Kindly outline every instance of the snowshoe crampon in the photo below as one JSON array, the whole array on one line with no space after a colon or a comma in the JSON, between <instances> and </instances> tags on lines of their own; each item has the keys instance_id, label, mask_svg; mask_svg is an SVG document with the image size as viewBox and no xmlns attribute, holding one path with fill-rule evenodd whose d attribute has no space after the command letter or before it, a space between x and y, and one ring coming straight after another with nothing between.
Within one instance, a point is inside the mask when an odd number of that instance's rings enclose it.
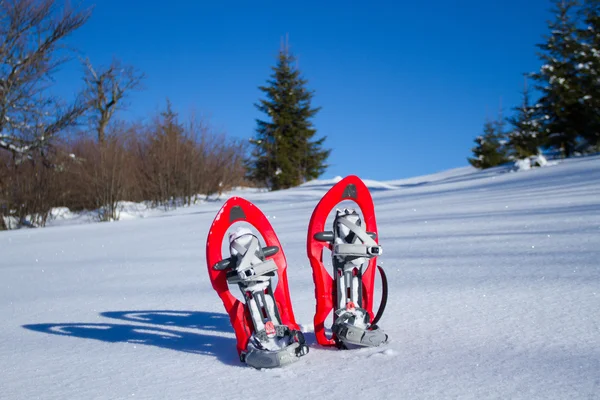
<instances>
[{"instance_id":1,"label":"snowshoe crampon","mask_svg":"<svg viewBox=\"0 0 600 400\"><path fill-rule=\"evenodd\" d=\"M383 313L387 299L387 281L383 269L376 264L376 258L382 254L382 248L378 243L377 226L372 198L368 189L357 176L348 176L332 187L319 202L312 215L308 231L307 250L313 273L313 279L315 284L316 310L314 320L316 341L321 345L345 348L352 346L378 346L388 341L388 336L376 325ZM373 314L374 296L374 285L376 269L381 273L383 288L383 295L377 315ZM352 201L359 207L360 213L353 209L336 209L332 230L326 229L325 224L330 213L338 204L346 200ZM324 248L331 250L333 269L333 277L326 269L323 262ZM332 335L328 338L325 328L325 321L333 309Z\"/></svg>"},{"instance_id":2,"label":"snowshoe crampon","mask_svg":"<svg viewBox=\"0 0 600 400\"><path fill-rule=\"evenodd\" d=\"M224 204L212 223L207 240L207 255L208 273L214 288L223 302L235 332L237 343L237 350L241 361L255 368L272 368L287 365L308 353L308 347L294 317L287 282L286 259L276 234L265 216L255 205L240 197L232 197ZM236 222L244 222L255 228L266 242L264 246L256 235L246 227L238 227L236 231L228 232ZM237 285L242 294L244 301L238 300L230 291L231 285ZM229 242L229 255L223 258L222 245L227 234ZM278 279L276 287L272 286L276 275Z\"/></svg>"}]
</instances>

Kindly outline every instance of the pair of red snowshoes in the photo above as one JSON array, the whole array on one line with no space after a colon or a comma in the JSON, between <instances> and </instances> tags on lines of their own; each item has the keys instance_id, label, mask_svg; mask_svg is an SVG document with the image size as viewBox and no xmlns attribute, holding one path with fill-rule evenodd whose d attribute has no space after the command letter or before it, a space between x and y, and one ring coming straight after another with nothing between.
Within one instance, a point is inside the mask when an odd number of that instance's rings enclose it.
<instances>
[{"instance_id":1,"label":"pair of red snowshoes","mask_svg":"<svg viewBox=\"0 0 600 400\"><path fill-rule=\"evenodd\" d=\"M292 363L308 353L309 349L294 316L288 287L285 255L278 239L268 219L255 205L239 196L228 199L212 222L207 241L207 262L209 275L213 286L222 300L235 332L240 360L255 368L273 368ZM377 325L385 307L387 295L387 283L382 269L376 265L376 258L383 252L378 243L376 220L372 198L365 184L357 176L348 176L332 187L317 205L311 218L308 231L307 248L315 282L316 312L314 318L315 334L318 344L343 348L358 346L376 346L387 342L387 336ZM336 210L332 230L326 232L325 224L330 213L336 205L346 200L356 202L362 214L348 208ZM375 273L378 269L382 274L383 296L377 316L373 314ZM333 276L324 268L323 257L325 248L330 250L333 267ZM234 231L229 230L235 223L245 223L258 231L265 244L247 227L240 226ZM223 258L222 246L226 234L229 240L229 257ZM236 298L230 291L230 285L238 285L244 301ZM325 321L333 310L331 334L327 335ZM278 283L273 287L275 277Z\"/></svg>"}]
</instances>

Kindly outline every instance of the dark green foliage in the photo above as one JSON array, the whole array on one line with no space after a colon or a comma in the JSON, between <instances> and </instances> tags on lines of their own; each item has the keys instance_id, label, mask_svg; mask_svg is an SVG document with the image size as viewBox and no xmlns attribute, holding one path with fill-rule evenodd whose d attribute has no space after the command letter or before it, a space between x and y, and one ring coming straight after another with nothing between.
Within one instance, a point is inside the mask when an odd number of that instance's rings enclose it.
<instances>
[{"instance_id":1,"label":"dark green foliage","mask_svg":"<svg viewBox=\"0 0 600 400\"><path fill-rule=\"evenodd\" d=\"M529 92L527 85L526 81L523 93L523 105L515 108L516 115L507 120L511 124L512 128L508 136L508 147L512 157L519 159L525 158L533 155L537 155L539 151L539 147L543 145L543 136L540 128L540 124L538 110L530 105Z\"/></svg>"},{"instance_id":2,"label":"dark green foliage","mask_svg":"<svg viewBox=\"0 0 600 400\"><path fill-rule=\"evenodd\" d=\"M468 158L469 163L473 166L480 169L484 169L500 165L508 161L504 144L503 120L500 118L496 121L487 121L484 125L484 134L475 139L476 146L472 150L475 157L473 158Z\"/></svg>"},{"instance_id":3,"label":"dark green foliage","mask_svg":"<svg viewBox=\"0 0 600 400\"><path fill-rule=\"evenodd\" d=\"M247 161L248 178L260 184L266 184L270 189L275 190L293 187L320 176L327 167L325 163L331 150L322 149L325 137L315 140L316 129L310 121L320 109L310 107L313 93L305 88L307 81L300 76L300 72L294 65L295 57L286 50L282 50L267 86L258 88L265 93L266 99L260 100L256 107L268 116L268 121L257 120L256 138L251 141L253 148L251 156Z\"/></svg>"},{"instance_id":4,"label":"dark green foliage","mask_svg":"<svg viewBox=\"0 0 600 400\"><path fill-rule=\"evenodd\" d=\"M586 107L583 106L582 101L586 94L580 78L580 54L583 50L577 34L577 16L574 9L579 5L578 0L555 0L556 10L556 19L548 23L550 34L546 39L545 43L537 45L542 51L540 58L544 64L538 73L533 74L533 78L538 82L537 88L542 93L539 102L539 110L543 120L543 125L547 140L546 144L562 151L564 156L569 157L574 153L580 133L586 130Z\"/></svg>"},{"instance_id":5,"label":"dark green foliage","mask_svg":"<svg viewBox=\"0 0 600 400\"><path fill-rule=\"evenodd\" d=\"M579 100L583 111L585 125L580 133L582 137L591 148L598 150L600 143L600 0L586 0L580 12L583 23L578 31L582 51L578 54L577 61L577 69L579 73L580 85L586 91Z\"/></svg>"},{"instance_id":6,"label":"dark green foliage","mask_svg":"<svg viewBox=\"0 0 600 400\"><path fill-rule=\"evenodd\" d=\"M600 150L600 0L553 0L555 18L547 23L549 32L543 43L536 45L540 50L539 57L543 64L539 71L530 75L536 82L535 88L540 96L534 107L529 104L529 93L524 93L524 105L514 109L515 115L507 121L513 126L509 136L508 148L511 158L522 158L536 154L538 149L558 151L564 157L593 152ZM479 157L472 162L480 164ZM479 141L478 148L485 147Z\"/></svg>"}]
</instances>

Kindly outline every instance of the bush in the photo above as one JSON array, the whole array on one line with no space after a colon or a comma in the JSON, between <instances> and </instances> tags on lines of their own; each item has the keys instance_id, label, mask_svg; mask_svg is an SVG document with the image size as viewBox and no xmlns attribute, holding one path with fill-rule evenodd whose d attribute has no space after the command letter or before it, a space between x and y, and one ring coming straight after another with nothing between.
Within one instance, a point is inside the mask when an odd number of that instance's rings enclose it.
<instances>
[{"instance_id":1,"label":"bush","mask_svg":"<svg viewBox=\"0 0 600 400\"><path fill-rule=\"evenodd\" d=\"M4 229L14 227L14 225L40 227L45 225L51 210L54 205L62 202L62 187L65 170L61 167L64 160L62 156L54 152L46 153L37 152L25 158L16 157L5 151L0 151L0 158L2 162L0 177L0 227Z\"/></svg>"},{"instance_id":2,"label":"bush","mask_svg":"<svg viewBox=\"0 0 600 400\"><path fill-rule=\"evenodd\" d=\"M118 123L111 126L103 142L99 142L92 135L85 133L75 136L69 141L61 143L55 140L51 148L25 159L19 160L6 151L0 151L0 230L19 226L44 226L53 207L67 207L73 211L96 210L100 221L119 220L119 202L126 200L136 202L148 201L153 206L160 206L166 209L195 203L200 195L208 196L221 193L244 183L245 168L243 162L246 149L242 142L230 139L222 133L216 133L205 121L192 119L185 125L178 122L176 114L169 108L147 125ZM11 222L8 227L4 220Z\"/></svg>"}]
</instances>

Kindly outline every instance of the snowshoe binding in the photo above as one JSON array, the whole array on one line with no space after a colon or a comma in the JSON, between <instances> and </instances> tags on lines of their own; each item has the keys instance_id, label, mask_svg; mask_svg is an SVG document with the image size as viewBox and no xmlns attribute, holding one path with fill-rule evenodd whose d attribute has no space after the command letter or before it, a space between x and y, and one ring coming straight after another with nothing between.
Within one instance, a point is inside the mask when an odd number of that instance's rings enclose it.
<instances>
[{"instance_id":1,"label":"snowshoe binding","mask_svg":"<svg viewBox=\"0 0 600 400\"><path fill-rule=\"evenodd\" d=\"M272 368L284 366L297 360L308 353L309 349L303 335L294 319L287 283L285 258L278 240L266 217L255 206L243 199L235 197L227 201L213 222L207 244L207 257L209 272L214 287L223 301L236 334L238 352L241 361L255 368ZM250 223L261 233L268 245L263 247L258 238L249 228L240 227L229 235L230 258L220 259L222 241L229 227L238 220ZM237 285L242 293L244 302L236 299L229 290L229 285ZM273 281L276 275L278 279L277 288L273 289Z\"/></svg>"},{"instance_id":2,"label":"snowshoe binding","mask_svg":"<svg viewBox=\"0 0 600 400\"><path fill-rule=\"evenodd\" d=\"M358 346L378 346L387 342L388 336L377 325L385 308L387 297L387 280L382 268L376 265L376 258L382 254L382 247L378 245L377 230L372 199L368 190L362 181L356 176L349 176L332 187L315 208L310 223L308 237L308 253L313 271L317 307L314 322L317 341L322 345L343 348ZM336 205L345 200L351 200L357 203L363 215L363 219L355 209L337 209L331 231L324 231L324 224L330 212ZM377 316L372 315L375 272L376 268L381 274L383 285L383 296ZM323 251L326 246L331 250L334 277L332 278L323 265ZM324 323L327 316L334 309L331 339L326 336Z\"/></svg>"}]
</instances>

